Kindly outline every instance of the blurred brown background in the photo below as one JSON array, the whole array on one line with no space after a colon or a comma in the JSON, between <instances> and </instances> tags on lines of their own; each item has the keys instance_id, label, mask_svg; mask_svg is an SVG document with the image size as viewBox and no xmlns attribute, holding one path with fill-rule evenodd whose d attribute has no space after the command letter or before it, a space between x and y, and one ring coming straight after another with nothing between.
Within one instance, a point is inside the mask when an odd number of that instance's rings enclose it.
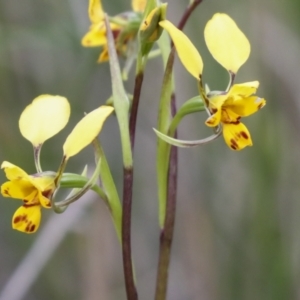
<instances>
[{"instance_id":1,"label":"blurred brown background","mask_svg":"<svg viewBox=\"0 0 300 300\"><path fill-rule=\"evenodd\" d=\"M267 98L267 105L262 111L245 120L255 145L240 152L233 152L225 145L223 138L203 147L179 150L178 207L171 265L168 300L279 300L300 299L299 281L300 263L300 168L299 138L300 124L300 32L300 2L296 0L276 1L206 0L197 9L184 30L202 53L204 64L204 79L212 89L225 89L227 85L227 74L213 59L208 52L203 39L203 31L205 24L215 12L225 12L235 20L251 42L252 50L249 60L240 70L236 82L259 80L261 84L257 95ZM83 114L104 103L111 94L108 64L95 64L99 54L98 48L83 48L79 41L88 29L87 0L21 0L0 0L0 158L18 165L30 173L35 172L31 146L21 135L18 128L18 119L24 107L40 94L59 94L68 98L72 106L72 117L66 129L45 144L42 153L42 167L46 170L56 170L61 160L63 140ZM41 227L36 235L26 235L11 229L11 218L20 201L1 198L0 239L0 300L32 300L77 299L96 300L125 299L121 253L108 211L103 203L91 192L61 215L55 215L50 211L44 211ZM140 300L153 299L154 295L159 236L155 165L156 138L152 128L156 126L159 92L162 79L161 62L159 58L149 62L145 78L138 120L135 155L135 182L133 212L133 248ZM121 155L118 130L115 118L110 118L101 134L101 139L120 191L122 178ZM211 133L204 125L205 115L196 114L185 119L178 130L181 139L198 139ZM176 66L177 99L180 104L198 93L195 82L177 61ZM70 160L67 171L79 173L87 162L92 168L93 154L90 148ZM168 18L177 24L188 1L169 1ZM112 15L130 9L130 1L103 1L104 8ZM125 87L132 93L133 72ZM1 173L1 183L6 179Z\"/></svg>"}]
</instances>

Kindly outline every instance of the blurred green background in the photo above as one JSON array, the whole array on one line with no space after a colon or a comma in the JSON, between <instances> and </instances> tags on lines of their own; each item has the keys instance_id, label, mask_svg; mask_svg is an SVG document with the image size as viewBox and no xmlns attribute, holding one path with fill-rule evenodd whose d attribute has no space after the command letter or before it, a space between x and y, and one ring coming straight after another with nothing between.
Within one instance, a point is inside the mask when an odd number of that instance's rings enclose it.
<instances>
[{"instance_id":1,"label":"blurred green background","mask_svg":"<svg viewBox=\"0 0 300 300\"><path fill-rule=\"evenodd\" d=\"M239 152L233 152L225 145L223 138L203 147L179 150L178 206L169 282L168 300L254 300L279 300L300 299L299 281L300 269L300 183L300 146L299 141L300 121L300 32L300 2L296 0L277 1L207 0L198 7L184 30L202 53L204 64L204 80L213 89L225 89L227 85L227 74L212 58L206 48L203 37L204 26L215 12L225 12L233 18L249 39L252 47L251 57L239 72L236 82L259 80L261 84L257 94L267 99L267 106L261 111L245 121L252 135L254 146ZM98 48L83 48L79 42L88 29L87 0L21 0L0 0L0 116L1 160L7 160L23 168L29 173L35 172L31 145L21 135L18 128L18 119L24 107L40 94L58 94L68 98L73 109L69 125L59 134L44 144L41 158L43 169L56 170L61 160L64 139L83 114L104 103L111 94L108 64L95 64L99 54ZM125 298L121 251L106 207L92 192L61 215L55 215L50 211L44 211L40 232L28 236L11 229L11 217L21 202L1 197L0 240L0 300L36 299L51 300L57 299L120 300ZM162 78L161 59L150 60L145 76L138 120L135 155L135 173L132 234L133 249L140 300L153 299L154 295L159 236L155 165L156 138L152 128L156 126L159 95ZM101 134L101 139L120 191L122 180L121 152L116 119L110 118ZM204 126L205 114L196 114L185 119L179 129L179 139L196 139L207 136L211 132ZM177 98L179 105L197 94L195 82L177 61L176 66ZM80 172L85 164L93 165L93 154L90 148L70 160L67 171ZM178 23L188 1L169 1L168 18ZM112 15L130 9L130 1L103 1L104 8ZM133 72L126 84L128 91L133 92ZM1 173L1 183L6 180Z\"/></svg>"}]
</instances>

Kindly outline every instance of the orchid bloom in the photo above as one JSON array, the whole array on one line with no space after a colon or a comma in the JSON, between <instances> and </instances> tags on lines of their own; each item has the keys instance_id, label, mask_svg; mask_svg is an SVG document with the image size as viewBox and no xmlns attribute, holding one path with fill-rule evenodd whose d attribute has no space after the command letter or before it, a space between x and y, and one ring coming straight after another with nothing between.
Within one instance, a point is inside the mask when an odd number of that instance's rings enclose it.
<instances>
[{"instance_id":1,"label":"orchid bloom","mask_svg":"<svg viewBox=\"0 0 300 300\"><path fill-rule=\"evenodd\" d=\"M207 23L204 32L205 41L208 48L215 60L229 72L231 80L228 89L223 92L213 92L205 94L201 88L202 97L208 102L207 104L210 115L205 123L207 126L214 127L222 123L223 129L223 134L226 144L233 150L240 150L247 146L251 146L252 142L250 134L248 130L244 124L240 122L241 117L245 117L254 113L260 109L265 105L266 101L258 96L254 95L259 85L258 81L249 82L233 85L233 81L238 70L247 60L250 54L250 44L247 38L232 19L227 14L217 13ZM197 79L202 87L202 78L203 64L201 56L195 47L186 35L175 27L171 22L165 20L159 24L169 33L173 41L180 59L182 63L189 73Z\"/></svg>"},{"instance_id":2,"label":"orchid bloom","mask_svg":"<svg viewBox=\"0 0 300 300\"><path fill-rule=\"evenodd\" d=\"M4 197L9 197L23 200L23 205L17 209L12 219L12 228L27 233L34 233L38 229L41 218L41 207L47 208L51 208L51 203L50 198L55 190L54 176L50 176L41 174L29 175L20 168L6 161L4 161L0 167L4 170L9 181L1 185L1 192Z\"/></svg>"},{"instance_id":3,"label":"orchid bloom","mask_svg":"<svg viewBox=\"0 0 300 300\"><path fill-rule=\"evenodd\" d=\"M22 113L19 120L19 127L22 135L33 144L37 174L29 175L20 168L6 161L2 163L1 168L5 171L8 181L1 185L1 192L3 196L23 200L23 205L17 209L12 220L12 224L13 228L26 233L34 233L38 229L41 218L41 207L46 208L51 208L51 202L53 194L58 187L59 183L57 180L60 174L52 171L44 172L41 169L39 159L40 150L44 142L56 134L64 128L69 120L70 112L70 106L68 100L62 96L41 95L35 99L25 109ZM106 119L114 111L113 107L107 106L100 106L100 107L85 115L77 124L67 138L63 146L63 162L67 162L69 158L75 155L93 141L100 132ZM60 172L63 172L63 168L60 168Z\"/></svg>"},{"instance_id":4,"label":"orchid bloom","mask_svg":"<svg viewBox=\"0 0 300 300\"><path fill-rule=\"evenodd\" d=\"M142 12L145 10L146 0L132 0L132 8L133 12L123 13L118 15L114 17L114 21L110 21L110 25L115 41L117 53L121 55L125 55L128 49L128 45L131 41L135 39L139 28L139 26L142 21ZM102 47L102 51L99 57L98 62L103 62L107 61L109 57L108 52L108 48L106 34L106 29L104 21L104 9L103 11L101 0L90 0L88 12L91 25L89 30L82 39L82 45L86 47Z\"/></svg>"}]
</instances>

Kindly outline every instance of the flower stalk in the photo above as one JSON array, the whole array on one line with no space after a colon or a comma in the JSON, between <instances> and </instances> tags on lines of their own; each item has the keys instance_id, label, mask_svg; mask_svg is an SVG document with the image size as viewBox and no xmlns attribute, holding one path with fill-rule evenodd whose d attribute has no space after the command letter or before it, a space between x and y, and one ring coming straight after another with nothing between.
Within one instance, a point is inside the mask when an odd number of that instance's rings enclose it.
<instances>
[{"instance_id":1,"label":"flower stalk","mask_svg":"<svg viewBox=\"0 0 300 300\"><path fill-rule=\"evenodd\" d=\"M171 146L169 157L169 166L167 176L167 188L165 216L163 228L160 235L160 239L159 256L157 272L156 285L155 300L165 300L167 295L168 280L171 250L173 238L175 221L177 188L178 166L178 151L177 147ZM179 23L178 28L182 30L194 9L203 1L201 0L195 0L188 6ZM169 74L172 73L174 58L174 47L173 42L171 42L172 48L167 64L166 70L168 70ZM176 103L176 98L173 91L171 94L170 108L172 117L176 115L177 110ZM177 132L175 129L174 135L175 139L177 136ZM167 158L168 160L168 151L166 151Z\"/></svg>"}]
</instances>

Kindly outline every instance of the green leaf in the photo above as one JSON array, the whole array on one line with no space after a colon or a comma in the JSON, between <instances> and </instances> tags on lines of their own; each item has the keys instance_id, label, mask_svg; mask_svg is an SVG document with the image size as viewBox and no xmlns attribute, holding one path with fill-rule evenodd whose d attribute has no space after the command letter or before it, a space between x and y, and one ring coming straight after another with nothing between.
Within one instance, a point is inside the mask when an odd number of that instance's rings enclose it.
<instances>
[{"instance_id":1,"label":"green leaf","mask_svg":"<svg viewBox=\"0 0 300 300\"><path fill-rule=\"evenodd\" d=\"M191 141L176 139L166 135L153 128L158 137L166 142L171 145L184 148L189 148L205 144L210 142L219 137L222 132L222 130L218 130L215 134L203 139L197 140L191 140Z\"/></svg>"},{"instance_id":2,"label":"green leaf","mask_svg":"<svg viewBox=\"0 0 300 300\"><path fill-rule=\"evenodd\" d=\"M118 121L121 138L122 149L123 155L123 163L125 168L132 168L132 154L130 141L129 126L129 119L128 115L130 106L128 97L123 84L122 77L117 54L116 52L114 39L106 14L105 16L105 23L107 31L107 37L109 57L109 62L111 75L112 85L112 90L114 105L115 110Z\"/></svg>"},{"instance_id":3,"label":"green leaf","mask_svg":"<svg viewBox=\"0 0 300 300\"><path fill-rule=\"evenodd\" d=\"M170 145L161 139L158 139L157 144L157 157L156 164L157 170L158 190L159 212L159 222L161 229L164 225L165 216L166 212L167 190L168 178L169 158L170 154ZM158 123L158 127L159 131L165 134L168 134L170 123L171 109L170 111L172 92L173 94L174 88L173 69L174 55L175 51L173 50L169 55L168 63L167 61L166 66L163 82L159 106ZM164 41L169 44L168 40Z\"/></svg>"},{"instance_id":4,"label":"green leaf","mask_svg":"<svg viewBox=\"0 0 300 300\"><path fill-rule=\"evenodd\" d=\"M117 234L118 238L121 244L122 219L122 208L117 189L113 178L107 161L103 150L99 142L95 140L93 144L95 148L95 152L96 160L101 159L100 176L105 193L107 197L108 205L113 221Z\"/></svg>"},{"instance_id":5,"label":"green leaf","mask_svg":"<svg viewBox=\"0 0 300 300\"><path fill-rule=\"evenodd\" d=\"M174 133L180 122L183 118L185 116L192 113L203 111L205 110L205 104L200 95L199 95L192 98L185 102L177 112L172 121L170 127L169 134L172 138L174 134Z\"/></svg>"}]
</instances>

